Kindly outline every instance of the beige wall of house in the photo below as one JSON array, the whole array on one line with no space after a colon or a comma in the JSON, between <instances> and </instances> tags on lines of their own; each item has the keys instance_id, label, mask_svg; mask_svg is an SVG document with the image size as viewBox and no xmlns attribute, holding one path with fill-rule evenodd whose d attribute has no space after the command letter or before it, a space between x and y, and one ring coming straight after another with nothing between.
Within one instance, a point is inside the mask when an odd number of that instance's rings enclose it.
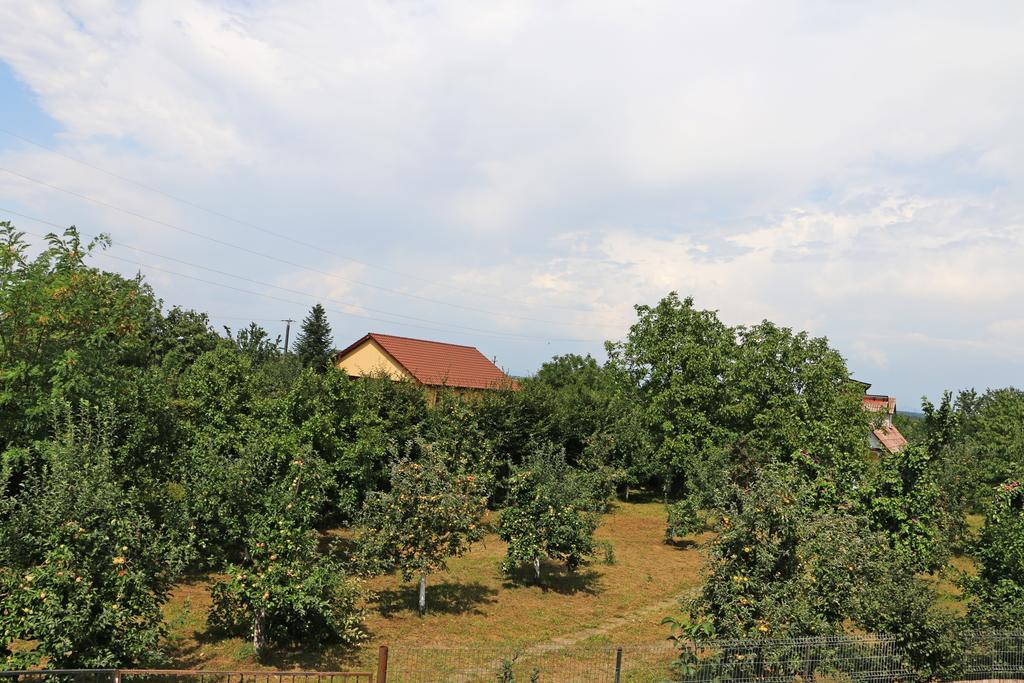
<instances>
[{"instance_id":1,"label":"beige wall of house","mask_svg":"<svg viewBox=\"0 0 1024 683\"><path fill-rule=\"evenodd\" d=\"M413 379L410 373L399 365L372 339L369 339L343 357L337 358L335 363L337 368L344 371L350 376L356 377L378 375L384 374L395 380Z\"/></svg>"}]
</instances>

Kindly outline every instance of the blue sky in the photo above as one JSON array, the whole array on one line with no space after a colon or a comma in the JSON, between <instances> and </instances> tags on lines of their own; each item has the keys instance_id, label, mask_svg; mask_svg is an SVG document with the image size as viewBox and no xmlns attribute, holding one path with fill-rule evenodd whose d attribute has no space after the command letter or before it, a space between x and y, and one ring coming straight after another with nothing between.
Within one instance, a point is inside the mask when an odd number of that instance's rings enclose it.
<instances>
[{"instance_id":1,"label":"blue sky","mask_svg":"<svg viewBox=\"0 0 1024 683\"><path fill-rule=\"evenodd\" d=\"M767 319L831 338L856 374L910 409L947 388L1024 385L1024 87L1024 6L1013 2L928 3L588 2L134 2L41 0L0 6L0 217L38 234L72 222L88 233L108 231L116 245L98 262L126 274L141 269L165 302L209 311L215 324L237 327L254 318L276 333L318 299L328 308L339 347L370 330L474 344L515 374L529 374L554 353L602 354L602 340L621 338L633 318L632 307L676 290L735 325Z\"/></svg>"}]
</instances>

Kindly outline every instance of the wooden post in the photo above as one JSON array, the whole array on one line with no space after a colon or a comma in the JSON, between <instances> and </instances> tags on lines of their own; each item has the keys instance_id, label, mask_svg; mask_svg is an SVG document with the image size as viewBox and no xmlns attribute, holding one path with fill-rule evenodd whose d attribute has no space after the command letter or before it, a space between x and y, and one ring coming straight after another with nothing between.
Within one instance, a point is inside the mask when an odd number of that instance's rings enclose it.
<instances>
[{"instance_id":1,"label":"wooden post","mask_svg":"<svg viewBox=\"0 0 1024 683\"><path fill-rule=\"evenodd\" d=\"M379 647L378 660L378 665L376 683L387 683L388 650L387 645L382 645Z\"/></svg>"},{"instance_id":2,"label":"wooden post","mask_svg":"<svg viewBox=\"0 0 1024 683\"><path fill-rule=\"evenodd\" d=\"M620 683L621 678L622 660L622 648L618 647L616 650L615 673L615 677L614 679L615 683Z\"/></svg>"},{"instance_id":3,"label":"wooden post","mask_svg":"<svg viewBox=\"0 0 1024 683\"><path fill-rule=\"evenodd\" d=\"M119 669L115 669L113 672L113 683L121 683L121 673Z\"/></svg>"}]
</instances>

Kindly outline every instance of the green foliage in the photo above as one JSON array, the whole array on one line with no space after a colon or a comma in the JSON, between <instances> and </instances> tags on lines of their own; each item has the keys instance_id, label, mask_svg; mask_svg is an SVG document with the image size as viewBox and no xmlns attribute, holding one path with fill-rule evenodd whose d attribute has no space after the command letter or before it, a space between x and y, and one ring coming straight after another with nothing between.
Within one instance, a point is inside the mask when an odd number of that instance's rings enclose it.
<instances>
[{"instance_id":1,"label":"green foliage","mask_svg":"<svg viewBox=\"0 0 1024 683\"><path fill-rule=\"evenodd\" d=\"M333 350L333 340L331 328L328 322L325 309L318 302L304 319L294 347L294 352L305 368L310 368L322 374L331 368L331 354Z\"/></svg>"},{"instance_id":2,"label":"green foliage","mask_svg":"<svg viewBox=\"0 0 1024 683\"><path fill-rule=\"evenodd\" d=\"M856 620L859 627L869 632L889 634L895 637L908 666L918 681L957 680L958 668L962 665L965 648L963 624L960 618L939 608L936 592L927 582L903 571L886 571L872 584L861 601Z\"/></svg>"},{"instance_id":3,"label":"green foliage","mask_svg":"<svg viewBox=\"0 0 1024 683\"><path fill-rule=\"evenodd\" d=\"M922 410L924 414L924 432L928 449L931 454L936 455L945 448L950 447L960 442L962 434L963 413L954 404L951 391L945 391L938 408L926 399L922 399Z\"/></svg>"},{"instance_id":4,"label":"green foliage","mask_svg":"<svg viewBox=\"0 0 1024 683\"><path fill-rule=\"evenodd\" d=\"M950 392L945 392L938 407L923 399L925 437L931 454L956 459L962 467L956 481L952 481L962 493L963 500L974 510L983 510L990 500L995 486L1008 479L1024 479L1024 391L1013 388L989 390L980 395L972 390L960 392L954 401Z\"/></svg>"},{"instance_id":5,"label":"green foliage","mask_svg":"<svg viewBox=\"0 0 1024 683\"><path fill-rule=\"evenodd\" d=\"M809 453L819 468L828 471L841 487L853 486L861 475L866 454L864 443L865 422L861 406L862 392L850 381L845 362L839 353L830 347L826 338L813 338L804 332L796 332L765 321L753 327L737 329L738 346L724 380L730 399L720 415L722 429L732 436L733 479L740 481L752 471L771 461L788 461L801 452Z\"/></svg>"},{"instance_id":6,"label":"green foliage","mask_svg":"<svg viewBox=\"0 0 1024 683\"><path fill-rule=\"evenodd\" d=\"M0 222L0 654L9 666L119 666L160 661L161 609L170 581L180 569L220 571L212 625L253 637L258 650L298 643L355 642L361 638L358 586L318 551L316 528L360 518L359 560L371 569L400 571L407 579L437 571L481 537L485 502L503 507L498 532L509 544L504 571L550 558L576 568L599 550L610 563L615 552L594 543L593 532L614 491L646 486L683 499L669 509L667 536L677 538L700 529L699 506L719 521L703 590L679 624L691 636L807 635L850 628L890 630L906 644L919 677L952 675L961 624L937 607L934 591L914 573L939 569L951 548L966 544L965 509L991 505L977 550L979 577L963 579L971 626L1014 627L1024 618L1019 480L1024 476L1024 392L1013 388L945 395L918 423L896 418L913 444L897 456L867 457L859 391L829 341L769 323L734 328L672 292L655 306L637 306L637 320L603 366L590 356L556 356L530 378L468 400L444 391L431 403L420 386L380 376L353 381L329 368L330 329L320 305L309 312L292 356L256 324L219 338L205 314L173 307L165 312L147 284L88 266L90 254L110 243L105 237L85 244L74 228L50 237L36 257L15 227Z\"/></svg>"},{"instance_id":7,"label":"green foliage","mask_svg":"<svg viewBox=\"0 0 1024 683\"><path fill-rule=\"evenodd\" d=\"M977 577L963 577L961 581L969 598L969 618L973 624L992 630L1017 628L1024 617L1024 488L1019 481L1010 481L999 486L986 512L985 523L976 547L979 570Z\"/></svg>"},{"instance_id":8,"label":"green foliage","mask_svg":"<svg viewBox=\"0 0 1024 683\"><path fill-rule=\"evenodd\" d=\"M854 614L861 594L884 570L878 536L865 531L865 521L843 511L816 508L815 487L792 465L772 465L758 473L747 489L734 488L730 504L718 521L718 535L710 547L704 585L689 609L693 624L720 637L752 638L834 634L840 631L844 622Z\"/></svg>"},{"instance_id":9,"label":"green foliage","mask_svg":"<svg viewBox=\"0 0 1024 683\"><path fill-rule=\"evenodd\" d=\"M692 499L684 498L670 505L667 512L666 542L670 542L683 537L702 531L704 527L704 522L700 515L699 509Z\"/></svg>"},{"instance_id":10,"label":"green foliage","mask_svg":"<svg viewBox=\"0 0 1024 683\"><path fill-rule=\"evenodd\" d=\"M495 448L482 425L478 412L472 403L448 390L441 390L422 427L425 442L430 444L431 448L445 454L451 464L457 471L473 473L481 482L481 486L489 491L498 473L499 461Z\"/></svg>"},{"instance_id":11,"label":"green foliage","mask_svg":"<svg viewBox=\"0 0 1024 683\"><path fill-rule=\"evenodd\" d=\"M949 528L949 517L960 512L944 510L941 506L941 493L930 466L932 457L927 449L921 446L909 446L895 454L883 454L874 476L863 490L862 500L871 528L885 534L899 564L912 572L933 571L945 564L949 555L949 535L943 532Z\"/></svg>"},{"instance_id":12,"label":"green foliage","mask_svg":"<svg viewBox=\"0 0 1024 683\"><path fill-rule=\"evenodd\" d=\"M459 469L448 454L430 444L421 444L422 458L418 463L405 456L391 466L390 491L374 493L368 496L359 519L360 529L358 544L362 566L371 571L400 571L406 581L417 575L424 581L429 574L447 569L447 559L464 554L473 543L483 537L481 522L486 504L486 494L478 476ZM420 610L426 609L421 599Z\"/></svg>"},{"instance_id":13,"label":"green foliage","mask_svg":"<svg viewBox=\"0 0 1024 683\"><path fill-rule=\"evenodd\" d=\"M50 407L54 401L76 403L85 399L97 404L116 397L123 380L151 361L152 343L158 331L159 309L150 288L138 279L130 280L86 266L84 261L94 249L106 247L110 241L104 236L84 245L73 226L61 236L49 234L46 247L33 260L28 257L28 244L9 222L0 222L0 345L0 451L44 437L48 432Z\"/></svg>"},{"instance_id":14,"label":"green foliage","mask_svg":"<svg viewBox=\"0 0 1024 683\"><path fill-rule=\"evenodd\" d=\"M270 514L261 514L251 521L244 562L226 567L227 579L216 582L212 589L213 607L209 616L209 625L214 631L250 637L256 654L263 654L268 646L287 646L298 645L319 647L329 643L355 644L368 637L361 624L364 614L360 605L362 590L356 581L346 578L341 568L332 560L318 551L318 535L286 508Z\"/></svg>"},{"instance_id":15,"label":"green foliage","mask_svg":"<svg viewBox=\"0 0 1024 683\"><path fill-rule=\"evenodd\" d=\"M544 557L565 563L570 570L577 568L594 554L593 535L597 525L597 511L603 508L605 489L598 473L577 470L569 466L562 451L550 447L539 452L525 465L514 468L509 479L506 506L501 515L498 530L500 538L508 543L507 555L501 567L508 574L525 563L534 563L536 578L540 580L540 559Z\"/></svg>"},{"instance_id":16,"label":"green foliage","mask_svg":"<svg viewBox=\"0 0 1024 683\"><path fill-rule=\"evenodd\" d=\"M636 306L638 321L631 327L625 341L608 345L609 362L616 368L627 374L638 389L645 410L639 418L652 443L651 462L642 469L655 473L666 494L678 480L686 491L693 488L690 473L698 470L720 437L717 417L728 401L723 381L728 365L735 352L735 333L720 321L714 311L702 311L695 307L692 298L681 299L673 292L654 307Z\"/></svg>"},{"instance_id":17,"label":"green foliage","mask_svg":"<svg viewBox=\"0 0 1024 683\"><path fill-rule=\"evenodd\" d=\"M150 520L132 490L119 487L105 425L76 424L66 417L58 437L37 443L26 453L30 466L20 482L11 481L9 467L0 476L0 562L0 648L7 648L14 639L33 643L31 648L16 654L0 649L6 668L23 668L45 664L51 667L112 667L151 664L163 660L159 642L164 633L161 611L177 563L165 537Z\"/></svg>"},{"instance_id":18,"label":"green foliage","mask_svg":"<svg viewBox=\"0 0 1024 683\"><path fill-rule=\"evenodd\" d=\"M227 338L252 364L257 366L275 359L280 355L281 340L280 336L272 340L267 331L253 321L248 327L242 329L235 333L228 327L224 327Z\"/></svg>"},{"instance_id":19,"label":"green foliage","mask_svg":"<svg viewBox=\"0 0 1024 683\"><path fill-rule=\"evenodd\" d=\"M630 463L629 470L660 480L665 493L678 488L706 506L718 505L730 479L741 482L770 462L792 460L795 454L808 451L839 487L848 488L860 477L865 456L864 437L865 426L857 386L850 382L844 360L825 340L765 322L752 327L728 328L713 311L698 310L690 297L681 301L674 292L654 307L637 306L638 319L623 342L608 346L610 366L626 374L640 393L629 400L643 407L634 416L619 423L620 431L643 457Z\"/></svg>"}]
</instances>

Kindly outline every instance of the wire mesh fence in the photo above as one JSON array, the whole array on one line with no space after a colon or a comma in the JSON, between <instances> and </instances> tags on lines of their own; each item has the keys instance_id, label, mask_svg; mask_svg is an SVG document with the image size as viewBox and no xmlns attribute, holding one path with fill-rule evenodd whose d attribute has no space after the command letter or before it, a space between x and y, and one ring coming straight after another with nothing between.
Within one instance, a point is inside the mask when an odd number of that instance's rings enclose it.
<instances>
[{"instance_id":1,"label":"wire mesh fence","mask_svg":"<svg viewBox=\"0 0 1024 683\"><path fill-rule=\"evenodd\" d=\"M483 648L394 648L389 657L387 683L424 683L444 680L456 683L499 682L503 683L541 681L612 683L616 681L672 681L672 664L679 654L668 642L653 645L615 647L603 645L589 645L569 647Z\"/></svg>"},{"instance_id":2,"label":"wire mesh fence","mask_svg":"<svg viewBox=\"0 0 1024 683\"><path fill-rule=\"evenodd\" d=\"M1024 680L1024 631L982 634L972 634L966 641L962 678L966 680Z\"/></svg>"},{"instance_id":3,"label":"wire mesh fence","mask_svg":"<svg viewBox=\"0 0 1024 683\"><path fill-rule=\"evenodd\" d=\"M396 646L352 653L356 671L227 671L111 669L0 671L0 683L230 683L422 683L442 681L457 683L496 682L501 683L553 682L570 683L661 683L669 680L690 683L892 683L915 680L921 675L912 668L914 659L895 636L847 635L843 636L749 640L712 640L678 646L669 642L618 647L594 643L564 644L551 643L519 647L418 647ZM1024 631L968 634L964 641L959 663L949 667L945 681L1024 680Z\"/></svg>"},{"instance_id":4,"label":"wire mesh fence","mask_svg":"<svg viewBox=\"0 0 1024 683\"><path fill-rule=\"evenodd\" d=\"M19 671L0 671L0 683L12 683L16 681L22 683L113 683L116 675L116 669L69 669L57 670L43 669L41 670Z\"/></svg>"},{"instance_id":5,"label":"wire mesh fence","mask_svg":"<svg viewBox=\"0 0 1024 683\"><path fill-rule=\"evenodd\" d=\"M367 671L246 671L219 671L152 669L46 669L26 671L0 671L0 682L9 683L116 683L374 683L374 673Z\"/></svg>"}]
</instances>

